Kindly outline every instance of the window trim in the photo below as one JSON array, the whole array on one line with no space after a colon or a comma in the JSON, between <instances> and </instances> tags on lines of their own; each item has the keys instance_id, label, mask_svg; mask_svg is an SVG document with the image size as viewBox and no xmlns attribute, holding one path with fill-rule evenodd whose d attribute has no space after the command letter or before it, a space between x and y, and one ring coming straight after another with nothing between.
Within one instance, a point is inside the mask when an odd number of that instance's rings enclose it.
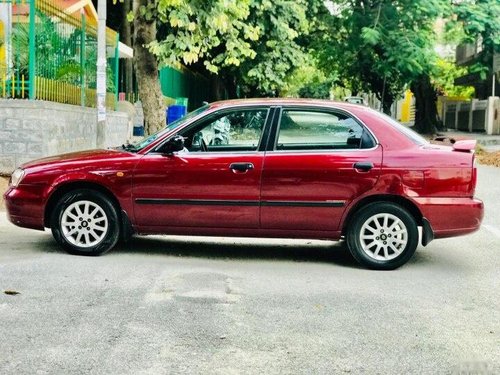
<instances>
[{"instance_id":1,"label":"window trim","mask_svg":"<svg viewBox=\"0 0 500 375\"><path fill-rule=\"evenodd\" d=\"M183 132L188 131L206 121L210 118L222 117L225 113L229 113L237 111L254 110L265 110L267 112L259 142L255 150L234 152L218 151L196 152L196 155L210 155L219 154L223 155L232 154L255 154L265 150L261 149L263 144L265 144L264 139L266 135L266 130L269 126L270 120L272 120L274 116L274 107L266 104L254 104L256 105L234 106L236 107L223 108L216 110L209 114L192 122L169 136L146 153L149 154L163 154L157 151L159 149L173 137Z\"/></svg>"},{"instance_id":2,"label":"window trim","mask_svg":"<svg viewBox=\"0 0 500 375\"><path fill-rule=\"evenodd\" d=\"M315 153L322 154L336 152L369 151L374 150L379 147L380 143L371 130L356 116L350 112L336 107L330 108L330 107L303 105L305 106L297 105L283 105L277 107L278 115L275 117L277 121L273 121L270 138L266 148L266 152L281 153L307 153L311 154ZM369 148L349 148L321 150L322 149L310 150L278 150L277 145L282 115L285 110L291 110L330 113L331 115L339 114L347 116L353 119L357 124L363 128L363 131L367 131L374 143L374 146Z\"/></svg>"}]
</instances>

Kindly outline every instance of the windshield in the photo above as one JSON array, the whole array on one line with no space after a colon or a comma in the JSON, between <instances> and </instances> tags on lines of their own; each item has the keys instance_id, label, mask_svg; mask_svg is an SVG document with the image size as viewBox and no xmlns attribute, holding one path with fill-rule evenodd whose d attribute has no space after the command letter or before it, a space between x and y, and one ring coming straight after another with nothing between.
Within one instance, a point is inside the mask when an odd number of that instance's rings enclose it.
<instances>
[{"instance_id":1,"label":"windshield","mask_svg":"<svg viewBox=\"0 0 500 375\"><path fill-rule=\"evenodd\" d=\"M135 143L125 146L130 151L138 151L142 149L160 137L167 133L171 131L193 118L206 111L210 107L207 105L205 105L189 113L185 116L169 124L164 128L155 133L148 136Z\"/></svg>"}]
</instances>

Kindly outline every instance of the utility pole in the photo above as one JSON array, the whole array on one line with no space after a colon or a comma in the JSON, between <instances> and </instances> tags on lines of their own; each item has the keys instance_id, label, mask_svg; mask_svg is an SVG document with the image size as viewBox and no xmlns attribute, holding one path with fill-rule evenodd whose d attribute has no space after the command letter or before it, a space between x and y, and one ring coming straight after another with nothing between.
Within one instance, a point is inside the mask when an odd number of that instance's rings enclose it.
<instances>
[{"instance_id":1,"label":"utility pole","mask_svg":"<svg viewBox=\"0 0 500 375\"><path fill-rule=\"evenodd\" d=\"M106 67L107 63L106 58L106 0L98 0L98 31L97 40L98 44L97 63L97 72L96 93L97 103L96 101L97 113L97 125L96 148L104 148L106 119Z\"/></svg>"},{"instance_id":2,"label":"utility pole","mask_svg":"<svg viewBox=\"0 0 500 375\"><path fill-rule=\"evenodd\" d=\"M495 91L497 72L500 71L500 54L496 54L494 49L493 47L492 60L492 97L494 97L496 92Z\"/></svg>"}]
</instances>

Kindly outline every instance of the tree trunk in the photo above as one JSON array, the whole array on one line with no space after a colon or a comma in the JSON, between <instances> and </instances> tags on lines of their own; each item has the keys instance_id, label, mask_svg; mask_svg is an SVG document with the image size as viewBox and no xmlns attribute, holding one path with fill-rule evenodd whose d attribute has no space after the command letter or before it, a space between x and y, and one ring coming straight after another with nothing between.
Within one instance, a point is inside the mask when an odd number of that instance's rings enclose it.
<instances>
[{"instance_id":1,"label":"tree trunk","mask_svg":"<svg viewBox=\"0 0 500 375\"><path fill-rule=\"evenodd\" d=\"M237 87L236 81L234 77L235 76L230 75L223 78L227 92L228 96L228 99L234 99L238 98Z\"/></svg>"},{"instance_id":2,"label":"tree trunk","mask_svg":"<svg viewBox=\"0 0 500 375\"><path fill-rule=\"evenodd\" d=\"M158 64L155 56L147 48L148 44L156 39L156 20L148 20L140 14L139 7L148 5L148 0L134 0L134 61L137 79L138 83L139 97L142 103L145 120L145 134L149 135L163 128L166 124L165 107L158 76Z\"/></svg>"},{"instance_id":3,"label":"tree trunk","mask_svg":"<svg viewBox=\"0 0 500 375\"><path fill-rule=\"evenodd\" d=\"M212 74L210 77L211 92L210 93L210 101L217 101L226 99L226 96L224 84L220 76L221 75Z\"/></svg>"},{"instance_id":4,"label":"tree trunk","mask_svg":"<svg viewBox=\"0 0 500 375\"><path fill-rule=\"evenodd\" d=\"M133 47L132 38L131 27L131 23L127 19L127 15L132 9L131 4L133 0L124 0L122 9L123 13L122 16L121 35L123 43L129 46ZM127 96L134 92L133 85L133 63L132 59L125 59L124 65L125 75L125 83L124 90Z\"/></svg>"},{"instance_id":5,"label":"tree trunk","mask_svg":"<svg viewBox=\"0 0 500 375\"><path fill-rule=\"evenodd\" d=\"M391 108L396 98L394 94L391 89L391 88L386 79L385 77L383 83L381 96L382 106L382 110L386 115L391 116Z\"/></svg>"},{"instance_id":6,"label":"tree trunk","mask_svg":"<svg viewBox=\"0 0 500 375\"><path fill-rule=\"evenodd\" d=\"M389 102L387 98L382 102L382 107L383 113L388 114L386 115L391 116L391 109L393 102L393 100L390 101Z\"/></svg>"},{"instance_id":7,"label":"tree trunk","mask_svg":"<svg viewBox=\"0 0 500 375\"><path fill-rule=\"evenodd\" d=\"M431 135L436 133L436 129L439 127L436 102L437 99L436 92L431 83L429 75L423 74L417 78L417 80L413 81L410 88L415 96L415 124L414 126L415 130L422 134L427 134Z\"/></svg>"}]
</instances>

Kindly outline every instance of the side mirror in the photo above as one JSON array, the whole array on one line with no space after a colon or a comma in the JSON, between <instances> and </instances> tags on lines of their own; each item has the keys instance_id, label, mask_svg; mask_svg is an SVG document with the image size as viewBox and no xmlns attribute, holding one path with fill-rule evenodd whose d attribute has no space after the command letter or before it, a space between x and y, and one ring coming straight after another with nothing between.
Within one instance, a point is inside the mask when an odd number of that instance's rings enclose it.
<instances>
[{"instance_id":1,"label":"side mirror","mask_svg":"<svg viewBox=\"0 0 500 375\"><path fill-rule=\"evenodd\" d=\"M172 154L175 152L180 151L184 149L184 137L183 137L179 135L175 135L160 147L158 151L165 154Z\"/></svg>"}]
</instances>

